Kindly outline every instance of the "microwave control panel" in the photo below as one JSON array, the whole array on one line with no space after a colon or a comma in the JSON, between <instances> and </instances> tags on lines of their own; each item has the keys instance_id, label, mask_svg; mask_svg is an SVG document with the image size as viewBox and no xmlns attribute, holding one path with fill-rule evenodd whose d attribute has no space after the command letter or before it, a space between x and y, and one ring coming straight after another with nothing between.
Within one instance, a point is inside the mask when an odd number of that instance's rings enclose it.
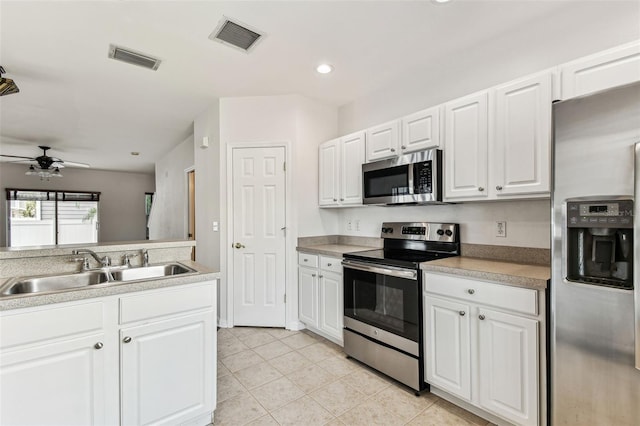
<instances>
[{"instance_id":1,"label":"microwave control panel","mask_svg":"<svg viewBox=\"0 0 640 426\"><path fill-rule=\"evenodd\" d=\"M432 192L432 161L425 161L418 163L414 164L414 193L419 194L427 194Z\"/></svg>"}]
</instances>

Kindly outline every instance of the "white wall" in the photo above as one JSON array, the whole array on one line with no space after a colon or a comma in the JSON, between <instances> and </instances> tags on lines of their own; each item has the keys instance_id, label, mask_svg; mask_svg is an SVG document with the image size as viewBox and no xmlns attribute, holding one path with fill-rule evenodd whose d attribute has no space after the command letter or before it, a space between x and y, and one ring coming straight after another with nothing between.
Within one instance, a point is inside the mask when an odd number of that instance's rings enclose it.
<instances>
[{"instance_id":1,"label":"white wall","mask_svg":"<svg viewBox=\"0 0 640 426\"><path fill-rule=\"evenodd\" d=\"M62 170L63 178L40 181L37 177L25 175L26 165L10 164L2 162L0 166L0 186L2 192L1 200L3 204L0 210L0 245L6 245L6 188L83 191L92 191L101 192L99 209L100 229L99 242L144 240L146 237L145 192L155 192L154 174L119 172L87 169L67 168Z\"/></svg>"},{"instance_id":2,"label":"white wall","mask_svg":"<svg viewBox=\"0 0 640 426\"><path fill-rule=\"evenodd\" d=\"M640 2L596 2L588 3L582 2L574 8L567 8L550 18L545 26L533 37L522 39L517 31L503 36L494 45L488 44L469 51L459 52L455 60L439 62L428 68L411 70L402 80L339 108L339 134L343 135L472 93L529 74L640 38ZM346 209L338 211L339 221L337 233L350 235L379 236L379 228L382 221L402 221L407 220L460 222L462 226L461 234L462 242L468 243L550 248L550 201L511 201L457 204L448 206L397 207L373 207ZM507 238L495 238L494 221L507 220ZM360 219L360 232L356 231L352 221L352 231L347 230L347 222Z\"/></svg>"},{"instance_id":3,"label":"white wall","mask_svg":"<svg viewBox=\"0 0 640 426\"><path fill-rule=\"evenodd\" d=\"M187 207L188 197L186 169L194 166L193 134L187 138L162 157L156 161L155 168L156 191L154 199L153 212L149 225L149 236L151 240L164 239L186 239L188 231Z\"/></svg>"},{"instance_id":4,"label":"white wall","mask_svg":"<svg viewBox=\"0 0 640 426\"><path fill-rule=\"evenodd\" d=\"M223 280L220 293L220 311L221 325L225 325L229 312L224 303L227 298L228 256L232 235L227 214L227 202L231 183L227 177L227 165L231 162L229 146L236 144L284 143L287 147L287 184L290 197L287 201L287 328L297 328L297 283L295 247L298 235L323 235L334 231L338 225L336 213L317 210L318 187L318 173L317 148L320 143L337 135L337 109L297 95L285 96L233 98L220 99L220 191L222 235L220 258Z\"/></svg>"}]
</instances>

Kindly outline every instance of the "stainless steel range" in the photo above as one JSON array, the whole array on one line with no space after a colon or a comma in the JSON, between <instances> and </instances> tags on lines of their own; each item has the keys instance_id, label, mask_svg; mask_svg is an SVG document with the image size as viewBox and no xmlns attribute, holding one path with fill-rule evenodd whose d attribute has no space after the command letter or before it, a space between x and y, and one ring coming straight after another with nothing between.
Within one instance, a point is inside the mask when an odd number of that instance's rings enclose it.
<instances>
[{"instance_id":1,"label":"stainless steel range","mask_svg":"<svg viewBox=\"0 0 640 426\"><path fill-rule=\"evenodd\" d=\"M425 389L424 375L423 316L421 262L460 255L459 224L416 222L406 223L388 222L382 224L381 236L384 240L384 248L344 254L344 351L350 356L388 375L418 392Z\"/></svg>"}]
</instances>

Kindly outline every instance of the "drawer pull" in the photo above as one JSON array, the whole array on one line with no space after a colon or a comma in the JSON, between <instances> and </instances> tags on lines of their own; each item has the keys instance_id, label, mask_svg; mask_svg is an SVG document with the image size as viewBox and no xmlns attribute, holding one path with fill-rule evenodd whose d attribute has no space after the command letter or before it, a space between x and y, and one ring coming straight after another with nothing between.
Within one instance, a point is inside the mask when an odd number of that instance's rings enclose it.
<instances>
[{"instance_id":1,"label":"drawer pull","mask_svg":"<svg viewBox=\"0 0 640 426\"><path fill-rule=\"evenodd\" d=\"M308 259L304 258L306 259L303 259L304 262L308 262Z\"/></svg>"},{"instance_id":2,"label":"drawer pull","mask_svg":"<svg viewBox=\"0 0 640 426\"><path fill-rule=\"evenodd\" d=\"M95 349L98 350L102 349L104 345L103 344L102 342L97 342L94 346Z\"/></svg>"},{"instance_id":3,"label":"drawer pull","mask_svg":"<svg viewBox=\"0 0 640 426\"><path fill-rule=\"evenodd\" d=\"M469 289L466 291L470 294L474 294L475 292L475 290L473 289Z\"/></svg>"},{"instance_id":4,"label":"drawer pull","mask_svg":"<svg viewBox=\"0 0 640 426\"><path fill-rule=\"evenodd\" d=\"M461 316L465 316L466 312L464 311L459 311L459 315Z\"/></svg>"},{"instance_id":5,"label":"drawer pull","mask_svg":"<svg viewBox=\"0 0 640 426\"><path fill-rule=\"evenodd\" d=\"M316 277L316 274L313 274L310 276L315 277Z\"/></svg>"},{"instance_id":6,"label":"drawer pull","mask_svg":"<svg viewBox=\"0 0 640 426\"><path fill-rule=\"evenodd\" d=\"M479 314L479 319L482 320L486 319L485 318L485 316L481 314L480 316Z\"/></svg>"},{"instance_id":7,"label":"drawer pull","mask_svg":"<svg viewBox=\"0 0 640 426\"><path fill-rule=\"evenodd\" d=\"M331 263L327 263L327 266L330 267L333 265Z\"/></svg>"}]
</instances>

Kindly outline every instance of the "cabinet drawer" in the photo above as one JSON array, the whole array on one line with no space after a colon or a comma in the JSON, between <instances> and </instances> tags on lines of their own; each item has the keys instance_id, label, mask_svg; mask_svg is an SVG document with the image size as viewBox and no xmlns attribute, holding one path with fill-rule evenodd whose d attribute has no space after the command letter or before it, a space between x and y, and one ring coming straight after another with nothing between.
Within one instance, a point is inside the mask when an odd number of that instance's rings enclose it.
<instances>
[{"instance_id":1,"label":"cabinet drawer","mask_svg":"<svg viewBox=\"0 0 640 426\"><path fill-rule=\"evenodd\" d=\"M330 271L342 274L342 263L341 265L342 260L338 258L320 256L320 268L323 270Z\"/></svg>"},{"instance_id":2,"label":"cabinet drawer","mask_svg":"<svg viewBox=\"0 0 640 426\"><path fill-rule=\"evenodd\" d=\"M298 257L299 265L311 267L318 267L318 256L316 255L304 253L299 253Z\"/></svg>"},{"instance_id":3,"label":"cabinet drawer","mask_svg":"<svg viewBox=\"0 0 640 426\"><path fill-rule=\"evenodd\" d=\"M532 315L538 315L537 291L535 290L473 280L454 276L425 273L425 280L424 287L426 292L452 297L476 303L500 308Z\"/></svg>"},{"instance_id":4,"label":"cabinet drawer","mask_svg":"<svg viewBox=\"0 0 640 426\"><path fill-rule=\"evenodd\" d=\"M15 346L39 342L79 334L100 332L104 325L104 307L102 302L93 302L69 306L55 307L46 307L34 311L0 316L0 348L5 349Z\"/></svg>"},{"instance_id":5,"label":"cabinet drawer","mask_svg":"<svg viewBox=\"0 0 640 426\"><path fill-rule=\"evenodd\" d=\"M174 289L154 292L147 291L141 294L134 296L129 296L120 298L120 324L122 324L169 315L184 313L197 310L212 308L214 301L214 285L209 284L192 287L182 288L178 287Z\"/></svg>"}]
</instances>

